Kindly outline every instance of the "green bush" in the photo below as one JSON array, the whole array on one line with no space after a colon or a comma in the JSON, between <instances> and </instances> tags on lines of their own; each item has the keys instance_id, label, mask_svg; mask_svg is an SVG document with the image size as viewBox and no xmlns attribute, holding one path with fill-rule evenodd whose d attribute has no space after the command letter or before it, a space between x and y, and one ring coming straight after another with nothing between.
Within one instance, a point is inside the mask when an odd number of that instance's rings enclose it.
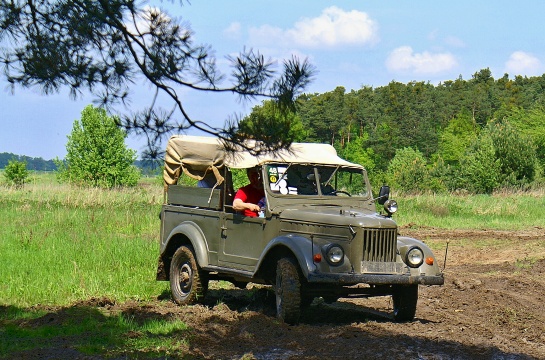
<instances>
[{"instance_id":1,"label":"green bush","mask_svg":"<svg viewBox=\"0 0 545 360\"><path fill-rule=\"evenodd\" d=\"M439 137L438 150L438 154L446 164L454 165L458 164L459 160L463 155L466 149L477 136L478 131L478 127L470 114L466 112L462 112L454 118L450 120L446 128L441 133Z\"/></svg>"},{"instance_id":2,"label":"green bush","mask_svg":"<svg viewBox=\"0 0 545 360\"><path fill-rule=\"evenodd\" d=\"M500 183L504 186L518 186L528 184L534 180L536 173L536 167L537 161L536 150L531 138L522 134L514 128L507 122L494 122L489 124L486 130L489 133L493 143L496 158L500 161Z\"/></svg>"},{"instance_id":3,"label":"green bush","mask_svg":"<svg viewBox=\"0 0 545 360\"><path fill-rule=\"evenodd\" d=\"M460 166L457 173L457 187L460 189L465 189L471 192L478 193L490 193L498 187L500 183L501 173L501 165L499 159L496 158L495 150L492 139L489 134L485 132L472 144L468 150L460 160Z\"/></svg>"},{"instance_id":4,"label":"green bush","mask_svg":"<svg viewBox=\"0 0 545 360\"><path fill-rule=\"evenodd\" d=\"M455 188L453 179L452 168L450 165L446 164L442 157L438 157L428 170L429 177L428 178L427 189L435 193L443 193Z\"/></svg>"},{"instance_id":5,"label":"green bush","mask_svg":"<svg viewBox=\"0 0 545 360\"><path fill-rule=\"evenodd\" d=\"M514 108L506 112L504 116L496 116L496 118L504 119L509 122L510 125L514 127L517 133L520 134L533 142L536 150L536 154L541 168L545 167L545 109L538 105L530 109Z\"/></svg>"},{"instance_id":6,"label":"green bush","mask_svg":"<svg viewBox=\"0 0 545 360\"><path fill-rule=\"evenodd\" d=\"M394 158L389 163L387 171L387 177L391 185L402 191L427 190L429 177L427 166L427 162L423 155L420 151L408 147L396 151Z\"/></svg>"},{"instance_id":7,"label":"green bush","mask_svg":"<svg viewBox=\"0 0 545 360\"><path fill-rule=\"evenodd\" d=\"M456 176L456 186L460 189L465 189L475 193L490 193L496 189L528 186L540 176L540 169L534 144L530 138L520 133L507 122L491 122L481 133L479 137L467 150L461 160Z\"/></svg>"},{"instance_id":8,"label":"green bush","mask_svg":"<svg viewBox=\"0 0 545 360\"><path fill-rule=\"evenodd\" d=\"M28 177L29 174L26 168L26 162L19 161L15 160L9 160L8 164L5 168L4 172L4 176L6 180L9 185L13 185L19 188L24 186L25 181Z\"/></svg>"}]
</instances>

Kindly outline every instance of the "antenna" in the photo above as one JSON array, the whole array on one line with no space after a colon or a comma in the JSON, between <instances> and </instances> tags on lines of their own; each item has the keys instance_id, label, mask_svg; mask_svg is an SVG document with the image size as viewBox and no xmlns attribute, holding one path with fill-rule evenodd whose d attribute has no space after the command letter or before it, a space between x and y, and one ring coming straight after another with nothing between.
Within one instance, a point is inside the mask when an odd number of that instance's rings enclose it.
<instances>
[{"instance_id":1,"label":"antenna","mask_svg":"<svg viewBox=\"0 0 545 360\"><path fill-rule=\"evenodd\" d=\"M448 248L450 240L447 240L445 252L444 262L442 271L443 273L446 267L447 256L448 252Z\"/></svg>"}]
</instances>

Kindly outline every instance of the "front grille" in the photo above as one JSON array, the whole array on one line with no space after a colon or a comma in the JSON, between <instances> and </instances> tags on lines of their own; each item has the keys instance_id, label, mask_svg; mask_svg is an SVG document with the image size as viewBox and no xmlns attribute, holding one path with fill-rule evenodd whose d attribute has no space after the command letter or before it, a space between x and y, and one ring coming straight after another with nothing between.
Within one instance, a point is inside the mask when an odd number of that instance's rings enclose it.
<instances>
[{"instance_id":1,"label":"front grille","mask_svg":"<svg viewBox=\"0 0 545 360\"><path fill-rule=\"evenodd\" d=\"M362 261L379 262L395 262L396 258L397 242L397 229L393 228L394 229L364 229L363 236L363 257Z\"/></svg>"}]
</instances>

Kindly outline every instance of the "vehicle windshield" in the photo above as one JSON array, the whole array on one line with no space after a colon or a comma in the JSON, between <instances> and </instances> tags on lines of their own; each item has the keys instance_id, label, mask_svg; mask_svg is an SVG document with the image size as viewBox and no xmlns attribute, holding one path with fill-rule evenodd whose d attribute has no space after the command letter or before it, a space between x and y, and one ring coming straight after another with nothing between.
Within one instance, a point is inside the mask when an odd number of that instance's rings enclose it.
<instances>
[{"instance_id":1,"label":"vehicle windshield","mask_svg":"<svg viewBox=\"0 0 545 360\"><path fill-rule=\"evenodd\" d=\"M312 196L334 196L357 197L368 197L368 192L367 185L364 172L360 169L335 166L294 164L271 164L265 166L269 189L275 194L283 195Z\"/></svg>"}]
</instances>

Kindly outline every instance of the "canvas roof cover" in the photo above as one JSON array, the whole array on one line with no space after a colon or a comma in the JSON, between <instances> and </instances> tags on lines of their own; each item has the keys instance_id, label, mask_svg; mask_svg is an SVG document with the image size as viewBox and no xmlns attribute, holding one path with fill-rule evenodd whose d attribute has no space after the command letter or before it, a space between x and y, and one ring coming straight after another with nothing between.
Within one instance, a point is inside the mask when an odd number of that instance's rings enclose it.
<instances>
[{"instance_id":1,"label":"canvas roof cover","mask_svg":"<svg viewBox=\"0 0 545 360\"><path fill-rule=\"evenodd\" d=\"M168 142L165 157L165 166L163 175L165 186L176 184L182 171L190 177L200 180L209 172L213 172L220 183L223 179L219 174L218 169L224 166L231 168L248 168L272 162L337 165L353 167L364 169L361 165L351 163L338 157L336 151L331 145L314 143L293 143L289 149L271 153L255 156L246 151L227 152L219 139L211 137L183 135L173 135ZM247 145L252 147L259 146L256 142L248 141Z\"/></svg>"}]
</instances>

